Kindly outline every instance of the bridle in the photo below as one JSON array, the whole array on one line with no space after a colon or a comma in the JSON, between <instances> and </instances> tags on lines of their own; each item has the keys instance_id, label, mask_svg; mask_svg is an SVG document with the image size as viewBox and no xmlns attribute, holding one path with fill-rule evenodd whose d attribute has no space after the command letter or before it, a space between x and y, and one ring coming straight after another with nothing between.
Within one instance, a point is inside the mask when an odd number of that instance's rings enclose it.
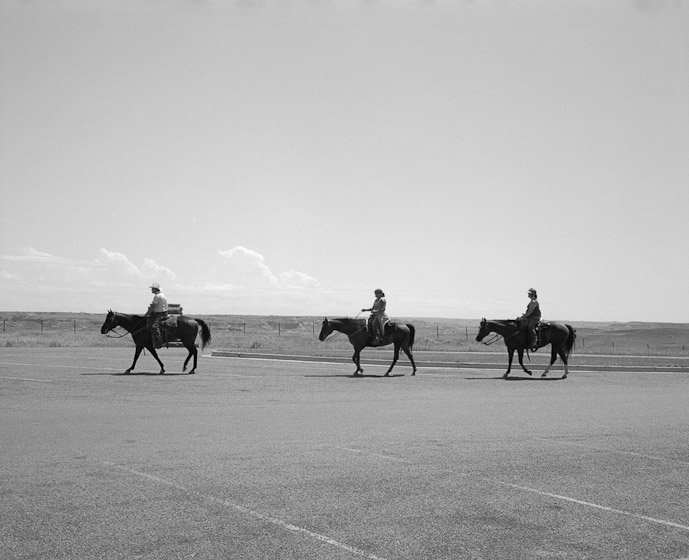
<instances>
[{"instance_id":1,"label":"bridle","mask_svg":"<svg viewBox=\"0 0 689 560\"><path fill-rule=\"evenodd\" d=\"M145 330L148 327L144 326L132 331L127 331L125 327L117 323L113 326L108 328L105 334L106 338L117 339L123 338L128 335L132 335L133 340L134 335ZM114 329L119 327L125 329L126 332L120 335L116 334L111 334ZM116 317L116 315L113 311L113 317Z\"/></svg>"},{"instance_id":2,"label":"bridle","mask_svg":"<svg viewBox=\"0 0 689 560\"><path fill-rule=\"evenodd\" d=\"M508 336L504 337L506 336L500 334L496 332L493 332L493 337L486 342L486 341L481 340L481 343L488 346L493 344L502 338L506 341L512 338L517 335L519 331L516 331Z\"/></svg>"},{"instance_id":3,"label":"bridle","mask_svg":"<svg viewBox=\"0 0 689 560\"><path fill-rule=\"evenodd\" d=\"M337 331L335 335L331 331L331 334L323 340L326 342L333 340L342 335L346 334L341 331ZM361 329L357 330L352 333L347 335L349 339L349 337L354 336L360 332L364 331L366 328L366 322ZM359 317L360 313L356 313L358 314L354 318L355 321ZM328 325L332 321L328 320ZM335 329L332 331L335 332Z\"/></svg>"},{"instance_id":4,"label":"bridle","mask_svg":"<svg viewBox=\"0 0 689 560\"><path fill-rule=\"evenodd\" d=\"M481 340L481 343L488 346L493 344L502 338L503 338L503 336L497 333L493 333L493 337L487 341Z\"/></svg>"}]
</instances>

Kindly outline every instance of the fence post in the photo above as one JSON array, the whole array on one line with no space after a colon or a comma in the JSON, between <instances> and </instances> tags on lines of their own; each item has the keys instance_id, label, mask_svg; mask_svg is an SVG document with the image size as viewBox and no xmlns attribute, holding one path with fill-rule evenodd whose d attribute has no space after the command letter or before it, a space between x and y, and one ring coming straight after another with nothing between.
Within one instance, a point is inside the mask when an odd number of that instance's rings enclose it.
<instances>
[{"instance_id":1,"label":"fence post","mask_svg":"<svg viewBox=\"0 0 689 560\"><path fill-rule=\"evenodd\" d=\"M280 337L281 333L281 325L279 321L278 323L278 334Z\"/></svg>"},{"instance_id":2,"label":"fence post","mask_svg":"<svg viewBox=\"0 0 689 560\"><path fill-rule=\"evenodd\" d=\"M468 331L468 327L465 326L465 330L466 340L470 339L469 338Z\"/></svg>"},{"instance_id":3,"label":"fence post","mask_svg":"<svg viewBox=\"0 0 689 560\"><path fill-rule=\"evenodd\" d=\"M41 328L41 334L43 334L44 324L44 322L41 318L40 322Z\"/></svg>"},{"instance_id":4,"label":"fence post","mask_svg":"<svg viewBox=\"0 0 689 560\"><path fill-rule=\"evenodd\" d=\"M3 319L3 332L5 332L6 328L6 319Z\"/></svg>"},{"instance_id":5,"label":"fence post","mask_svg":"<svg viewBox=\"0 0 689 560\"><path fill-rule=\"evenodd\" d=\"M436 325L436 337L439 341L439 327L440 326Z\"/></svg>"},{"instance_id":6,"label":"fence post","mask_svg":"<svg viewBox=\"0 0 689 560\"><path fill-rule=\"evenodd\" d=\"M243 334L246 334L246 323L243 323Z\"/></svg>"},{"instance_id":7,"label":"fence post","mask_svg":"<svg viewBox=\"0 0 689 560\"><path fill-rule=\"evenodd\" d=\"M76 336L76 320L74 320L73 323L73 331Z\"/></svg>"}]
</instances>

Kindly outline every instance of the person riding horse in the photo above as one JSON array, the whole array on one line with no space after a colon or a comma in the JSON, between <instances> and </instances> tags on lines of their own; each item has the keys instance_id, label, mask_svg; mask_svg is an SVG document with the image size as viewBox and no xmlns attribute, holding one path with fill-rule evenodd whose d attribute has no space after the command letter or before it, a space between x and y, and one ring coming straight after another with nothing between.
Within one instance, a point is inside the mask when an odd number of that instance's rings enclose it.
<instances>
[{"instance_id":1,"label":"person riding horse","mask_svg":"<svg viewBox=\"0 0 689 560\"><path fill-rule=\"evenodd\" d=\"M532 352L538 351L538 339L536 329L541 318L541 313L539 303L537 300L537 291L531 287L528 292L528 296L530 300L525 313L518 319L523 330L526 329L529 339L528 343Z\"/></svg>"},{"instance_id":2,"label":"person riding horse","mask_svg":"<svg viewBox=\"0 0 689 560\"><path fill-rule=\"evenodd\" d=\"M374 292L376 298L371 308L363 308L362 312L370 311L371 313L368 320L368 330L373 336L373 344L379 344L383 343L385 324L389 321L389 317L385 314L386 308L386 301L384 292L380 289L376 289Z\"/></svg>"},{"instance_id":3,"label":"person riding horse","mask_svg":"<svg viewBox=\"0 0 689 560\"><path fill-rule=\"evenodd\" d=\"M153 283L150 287L152 293L154 294L153 299L145 315L147 319L147 325L151 332L153 339L154 346L157 350L162 347L163 343L160 323L168 317L168 305L167 298L161 290L159 283Z\"/></svg>"}]
</instances>

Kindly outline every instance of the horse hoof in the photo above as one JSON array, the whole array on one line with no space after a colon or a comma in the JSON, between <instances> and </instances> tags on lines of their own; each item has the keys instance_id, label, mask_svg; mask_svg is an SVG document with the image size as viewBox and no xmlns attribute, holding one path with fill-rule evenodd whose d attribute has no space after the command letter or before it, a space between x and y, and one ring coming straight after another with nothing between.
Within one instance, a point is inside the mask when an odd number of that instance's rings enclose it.
<instances>
[{"instance_id":1,"label":"horse hoof","mask_svg":"<svg viewBox=\"0 0 689 560\"><path fill-rule=\"evenodd\" d=\"M416 371L413 371L411 375L411 376L415 376L416 375Z\"/></svg>"},{"instance_id":2,"label":"horse hoof","mask_svg":"<svg viewBox=\"0 0 689 560\"><path fill-rule=\"evenodd\" d=\"M510 373L506 373L504 374L503 374L502 378L505 379L507 379L509 374Z\"/></svg>"},{"instance_id":3,"label":"horse hoof","mask_svg":"<svg viewBox=\"0 0 689 560\"><path fill-rule=\"evenodd\" d=\"M541 377L544 378L547 376L547 373L543 373Z\"/></svg>"},{"instance_id":4,"label":"horse hoof","mask_svg":"<svg viewBox=\"0 0 689 560\"><path fill-rule=\"evenodd\" d=\"M530 376L532 376L532 372L528 370L525 370L525 374L526 373Z\"/></svg>"},{"instance_id":5,"label":"horse hoof","mask_svg":"<svg viewBox=\"0 0 689 560\"><path fill-rule=\"evenodd\" d=\"M124 374L130 374L132 370L131 368L126 370L125 370Z\"/></svg>"},{"instance_id":6,"label":"horse hoof","mask_svg":"<svg viewBox=\"0 0 689 560\"><path fill-rule=\"evenodd\" d=\"M562 379L566 379L568 376L566 373L560 378Z\"/></svg>"},{"instance_id":7,"label":"horse hoof","mask_svg":"<svg viewBox=\"0 0 689 560\"><path fill-rule=\"evenodd\" d=\"M385 373L384 376L387 377L388 377L390 373L389 371Z\"/></svg>"},{"instance_id":8,"label":"horse hoof","mask_svg":"<svg viewBox=\"0 0 689 560\"><path fill-rule=\"evenodd\" d=\"M159 375L163 375L165 372L164 368L163 370L162 368L161 371L160 370Z\"/></svg>"},{"instance_id":9,"label":"horse hoof","mask_svg":"<svg viewBox=\"0 0 689 560\"><path fill-rule=\"evenodd\" d=\"M195 371L197 370L193 369L189 371L189 375L195 374L197 372Z\"/></svg>"}]
</instances>

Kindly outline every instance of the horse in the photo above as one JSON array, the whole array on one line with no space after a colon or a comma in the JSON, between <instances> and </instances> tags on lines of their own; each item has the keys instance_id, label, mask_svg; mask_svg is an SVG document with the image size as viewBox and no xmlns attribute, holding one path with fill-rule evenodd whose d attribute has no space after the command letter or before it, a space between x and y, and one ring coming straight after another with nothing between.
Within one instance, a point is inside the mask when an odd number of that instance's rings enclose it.
<instances>
[{"instance_id":1,"label":"horse","mask_svg":"<svg viewBox=\"0 0 689 560\"><path fill-rule=\"evenodd\" d=\"M502 378L506 379L510 373L512 364L514 351L517 351L519 362L525 372L531 376L532 372L523 365L523 354L525 349L529 352L529 343L526 330L521 329L519 320L487 320L483 318L480 324L478 333L475 340L481 342L491 331L503 337L508 353L509 358L508 369ZM546 377L551 367L559 355L564 364L564 373L562 380L568 377L568 360L575 345L576 331L570 324L551 322L547 328L540 330L539 343L538 348L551 344L551 360L541 377Z\"/></svg>"},{"instance_id":2,"label":"horse","mask_svg":"<svg viewBox=\"0 0 689 560\"><path fill-rule=\"evenodd\" d=\"M399 357L400 349L402 349L409 359L413 368L412 377L416 374L417 369L413 357L412 351L415 335L415 328L412 324L392 323L387 323L383 340L380 344L373 344L370 338L370 333L366 330L366 319L339 318L331 320L324 318L318 340L323 341L336 330L348 336L350 342L354 348L352 359L357 368L353 375L364 375L360 363L360 351L366 347L375 346L385 346L394 343L394 359L384 376L389 376Z\"/></svg>"},{"instance_id":3,"label":"horse","mask_svg":"<svg viewBox=\"0 0 689 560\"><path fill-rule=\"evenodd\" d=\"M133 364L123 373L127 374L132 372L143 349L146 348L160 365L160 375L165 373L164 365L160 359L154 346L151 332L147 324L147 317L139 315L130 315L119 313L109 310L101 329L101 334L106 334L118 326L123 328L131 335L136 347ZM184 363L183 370L185 372L189 361L193 355L193 367L188 374L195 374L197 366L197 357L198 353L195 342L200 329L201 334L202 350L211 342L211 334L208 325L202 320L184 316L177 316L177 328L164 327L170 337L178 338L182 343L189 353Z\"/></svg>"}]
</instances>

